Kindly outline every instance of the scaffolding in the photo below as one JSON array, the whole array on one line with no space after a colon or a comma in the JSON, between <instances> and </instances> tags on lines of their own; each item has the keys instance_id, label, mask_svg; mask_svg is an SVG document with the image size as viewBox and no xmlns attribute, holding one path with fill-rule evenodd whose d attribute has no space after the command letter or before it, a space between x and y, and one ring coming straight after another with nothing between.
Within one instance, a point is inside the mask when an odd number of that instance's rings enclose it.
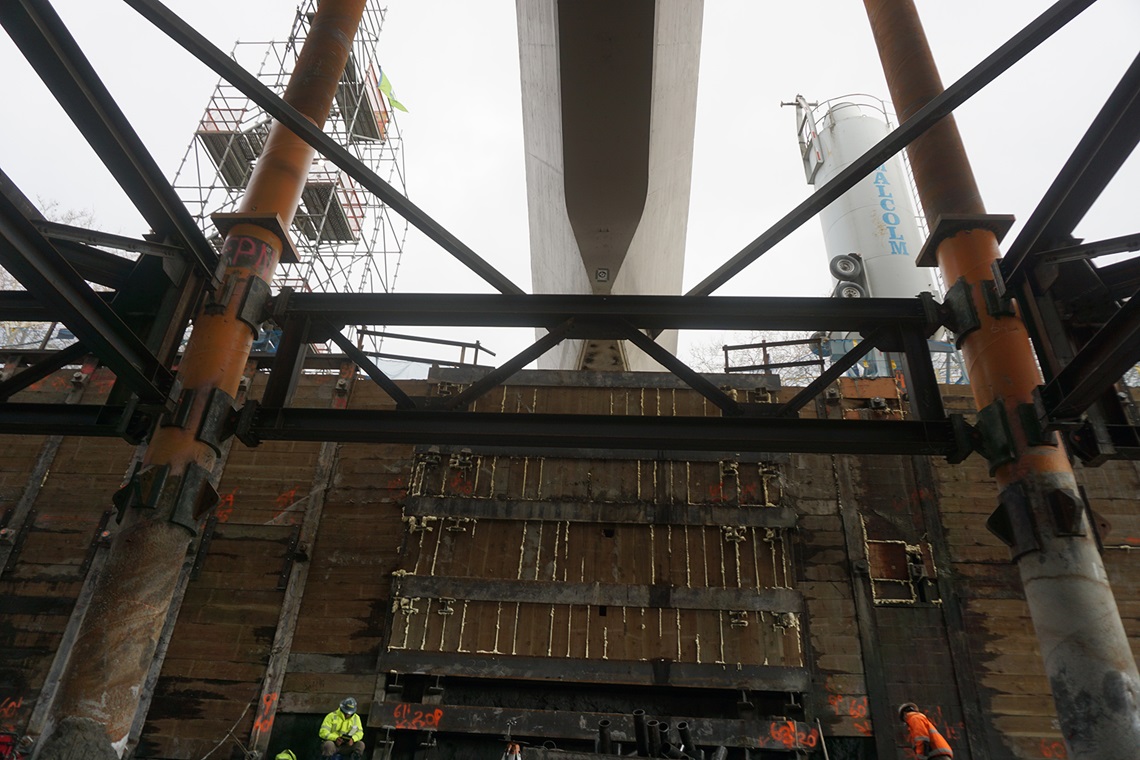
<instances>
[{"instance_id":1,"label":"scaffolding","mask_svg":"<svg viewBox=\"0 0 1140 760\"><path fill-rule=\"evenodd\" d=\"M273 284L275 292L287 287L302 292L376 293L393 292L409 224L345 173L317 155L290 230L300 261L281 264ZM265 112L225 80L218 81L174 180L174 187L208 238L218 247L223 239L210 220L213 213L235 212L269 133L271 119ZM380 88L379 36L388 11L369 1L324 131L397 189L405 193L403 144L397 120ZM307 34L319 0L303 0L286 41L237 42L231 55L277 95L283 93ZM359 341L378 344L369 347L379 351L380 336L353 335Z\"/></svg>"}]
</instances>

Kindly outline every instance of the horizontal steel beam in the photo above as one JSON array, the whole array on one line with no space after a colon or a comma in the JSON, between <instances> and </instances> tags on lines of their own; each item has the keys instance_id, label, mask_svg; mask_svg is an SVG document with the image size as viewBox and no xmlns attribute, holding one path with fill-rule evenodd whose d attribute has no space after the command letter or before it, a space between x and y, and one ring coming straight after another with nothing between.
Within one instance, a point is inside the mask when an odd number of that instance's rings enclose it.
<instances>
[{"instance_id":1,"label":"horizontal steel beam","mask_svg":"<svg viewBox=\"0 0 1140 760\"><path fill-rule=\"evenodd\" d=\"M376 671L479 678L550 681L562 683L594 683L612 685L671 686L679 687L791 692L806 692L811 685L806 669L786 666L669 662L665 661L628 661L550 657L489 656L473 654L457 657L452 652L388 651L380 655Z\"/></svg>"},{"instance_id":2,"label":"horizontal steel beam","mask_svg":"<svg viewBox=\"0 0 1140 760\"><path fill-rule=\"evenodd\" d=\"M299 112L276 95L224 53L157 0L125 0L129 5L175 41L334 164L383 201L419 230L500 292L519 294L525 292L477 254Z\"/></svg>"},{"instance_id":3,"label":"horizontal steel beam","mask_svg":"<svg viewBox=\"0 0 1140 760\"><path fill-rule=\"evenodd\" d=\"M950 86L868 151L687 293L696 296L709 295L871 173L875 168L894 155L1013 65L1092 4L1093 0L1069 0L1056 3L994 52Z\"/></svg>"},{"instance_id":4,"label":"horizontal steel beam","mask_svg":"<svg viewBox=\"0 0 1140 760\"><path fill-rule=\"evenodd\" d=\"M568 582L410 575L397 579L394 593L404 597L521 603L706 610L737 610L800 613L803 609L803 596L797 591L784 588L688 588L682 587Z\"/></svg>"},{"instance_id":5,"label":"horizontal steel beam","mask_svg":"<svg viewBox=\"0 0 1140 760\"><path fill-rule=\"evenodd\" d=\"M59 17L46 0L12 0L0 4L0 21L30 63L155 233L185 249L185 255L199 266L206 277L213 278L219 258L201 231Z\"/></svg>"},{"instance_id":6,"label":"horizontal steel beam","mask_svg":"<svg viewBox=\"0 0 1140 760\"><path fill-rule=\"evenodd\" d=\"M0 434L25 435L57 435L91 437L117 437L121 435L119 425L127 411L126 407L82 404L8 402L0 405Z\"/></svg>"},{"instance_id":7,"label":"horizontal steel beam","mask_svg":"<svg viewBox=\"0 0 1140 760\"><path fill-rule=\"evenodd\" d=\"M244 427L238 433L248 445L271 440L335 441L361 443L386 443L531 446L564 449L608 447L655 450L756 451L818 453L951 455L956 449L950 421L887 421L720 417L646 417L568 414L545 414L383 410L269 409L247 405Z\"/></svg>"},{"instance_id":8,"label":"horizontal steel beam","mask_svg":"<svg viewBox=\"0 0 1140 760\"><path fill-rule=\"evenodd\" d=\"M405 325L430 326L555 327L574 317L578 330L589 332L589 325L612 331L614 322L620 319L639 329L738 329L867 331L880 325L934 331L938 322L925 300L918 298L866 299L757 297L626 296L569 295L430 294L408 293L377 294L293 293L283 305L283 312L289 316L319 318L336 325Z\"/></svg>"},{"instance_id":9,"label":"horizontal steel beam","mask_svg":"<svg viewBox=\"0 0 1140 760\"><path fill-rule=\"evenodd\" d=\"M770 528L791 527L796 524L796 513L791 507L771 506L699 504L695 505L639 503L519 500L410 496L405 500L404 515L469 518L483 520L504 520L630 524L737 526Z\"/></svg>"},{"instance_id":10,"label":"horizontal steel beam","mask_svg":"<svg viewBox=\"0 0 1140 760\"><path fill-rule=\"evenodd\" d=\"M482 734L498 737L510 732L512 736L589 742L597 738L599 720L609 720L611 740L628 745L624 749L632 750L636 739L633 718L629 714L454 705L399 703L376 704L368 712L368 727L373 728L432 730L445 733ZM789 720L745 719L668 716L673 727L682 722L687 723L695 745L707 747L743 747L781 752L794 750L798 739L803 750L814 750L818 744L818 729L808 724ZM567 758L571 753L560 750L551 753L551 757ZM590 754L591 759L602 760L605 756ZM540 748L528 749L528 754L541 752Z\"/></svg>"}]
</instances>

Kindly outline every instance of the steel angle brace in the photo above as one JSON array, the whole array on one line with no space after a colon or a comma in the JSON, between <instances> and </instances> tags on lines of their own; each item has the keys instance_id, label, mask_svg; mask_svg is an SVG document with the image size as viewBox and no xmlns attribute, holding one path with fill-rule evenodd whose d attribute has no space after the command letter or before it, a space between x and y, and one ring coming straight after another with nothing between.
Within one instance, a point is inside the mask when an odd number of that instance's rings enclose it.
<instances>
[{"instance_id":1,"label":"steel angle brace","mask_svg":"<svg viewBox=\"0 0 1140 760\"><path fill-rule=\"evenodd\" d=\"M0 401L5 401L13 395L25 389L69 364L73 364L79 361L88 353L83 344L77 342L54 353L27 368L6 380L0 382Z\"/></svg>"},{"instance_id":2,"label":"steel angle brace","mask_svg":"<svg viewBox=\"0 0 1140 760\"><path fill-rule=\"evenodd\" d=\"M340 347L356 366L365 372L388 396L394 400L398 409L416 409L416 403L362 351L338 329L331 325L327 325L331 339L336 345Z\"/></svg>"},{"instance_id":3,"label":"steel angle brace","mask_svg":"<svg viewBox=\"0 0 1140 760\"><path fill-rule=\"evenodd\" d=\"M569 319L550 330L533 344L450 399L443 406L447 409L465 409L470 403L501 384L528 364L543 355L566 339L575 324L575 319Z\"/></svg>"},{"instance_id":4,"label":"steel angle brace","mask_svg":"<svg viewBox=\"0 0 1140 760\"><path fill-rule=\"evenodd\" d=\"M627 339L719 408L728 416L740 416L745 414L745 408L734 400L708 380L692 369L659 344L652 338L628 323L622 323L621 327Z\"/></svg>"},{"instance_id":5,"label":"steel angle brace","mask_svg":"<svg viewBox=\"0 0 1140 760\"><path fill-rule=\"evenodd\" d=\"M875 348L878 342L886 333L886 328L879 327L875 329L850 351L834 363L815 380L801 390L796 396L775 409L774 416L793 417L805 406Z\"/></svg>"}]
</instances>

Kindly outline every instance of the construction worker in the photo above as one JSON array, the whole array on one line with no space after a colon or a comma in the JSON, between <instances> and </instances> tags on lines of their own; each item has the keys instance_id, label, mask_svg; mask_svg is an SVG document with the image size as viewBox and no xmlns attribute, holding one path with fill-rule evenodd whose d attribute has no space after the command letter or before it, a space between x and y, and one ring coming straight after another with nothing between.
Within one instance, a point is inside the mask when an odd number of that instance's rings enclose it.
<instances>
[{"instance_id":1,"label":"construction worker","mask_svg":"<svg viewBox=\"0 0 1140 760\"><path fill-rule=\"evenodd\" d=\"M933 724L918 708L916 704L908 702L900 705L898 713L900 720L908 727L908 740L913 748L918 760L940 760L953 757L953 753L948 743Z\"/></svg>"},{"instance_id":2,"label":"construction worker","mask_svg":"<svg viewBox=\"0 0 1140 760\"><path fill-rule=\"evenodd\" d=\"M363 741L363 728L359 717L356 713L357 705L355 698L347 697L340 704L338 708L325 717L319 731L319 738L323 740L321 751L322 757L327 758L338 755L356 760L361 760L365 749Z\"/></svg>"}]
</instances>

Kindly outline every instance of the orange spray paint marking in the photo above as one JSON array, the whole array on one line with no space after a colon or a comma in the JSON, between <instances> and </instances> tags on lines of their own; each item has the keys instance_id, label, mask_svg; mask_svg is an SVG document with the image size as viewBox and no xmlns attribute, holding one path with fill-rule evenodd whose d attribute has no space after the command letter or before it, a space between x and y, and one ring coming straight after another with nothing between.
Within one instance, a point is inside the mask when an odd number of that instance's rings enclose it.
<instances>
[{"instance_id":1,"label":"orange spray paint marking","mask_svg":"<svg viewBox=\"0 0 1140 760\"><path fill-rule=\"evenodd\" d=\"M228 521L232 514L234 509L235 490L228 493L220 497L219 503L216 509L216 514L218 521L224 523Z\"/></svg>"},{"instance_id":2,"label":"orange spray paint marking","mask_svg":"<svg viewBox=\"0 0 1140 760\"><path fill-rule=\"evenodd\" d=\"M1045 739L1041 739L1041 751L1042 757L1051 759L1058 759L1063 760L1068 758L1067 750L1063 743L1059 741L1052 741Z\"/></svg>"},{"instance_id":3,"label":"orange spray paint marking","mask_svg":"<svg viewBox=\"0 0 1140 760\"><path fill-rule=\"evenodd\" d=\"M453 491L463 495L467 495L471 493L473 489L473 483L467 480L466 473L462 471L455 473L449 482L449 486Z\"/></svg>"},{"instance_id":4,"label":"orange spray paint marking","mask_svg":"<svg viewBox=\"0 0 1140 760\"><path fill-rule=\"evenodd\" d=\"M414 730L437 729L443 716L443 710L439 708L427 711L419 709L414 705L405 703L395 707L393 711L393 720L396 728Z\"/></svg>"},{"instance_id":5,"label":"orange spray paint marking","mask_svg":"<svg viewBox=\"0 0 1140 760\"><path fill-rule=\"evenodd\" d=\"M21 707L23 703L23 697L18 697L14 698L10 697L5 697L0 703L0 717L7 719L14 718Z\"/></svg>"},{"instance_id":6,"label":"orange spray paint marking","mask_svg":"<svg viewBox=\"0 0 1140 760\"><path fill-rule=\"evenodd\" d=\"M254 722L254 730L263 733L267 733L271 730L274 720L274 708L279 694L275 692L264 695L262 699L262 703Z\"/></svg>"}]
</instances>

